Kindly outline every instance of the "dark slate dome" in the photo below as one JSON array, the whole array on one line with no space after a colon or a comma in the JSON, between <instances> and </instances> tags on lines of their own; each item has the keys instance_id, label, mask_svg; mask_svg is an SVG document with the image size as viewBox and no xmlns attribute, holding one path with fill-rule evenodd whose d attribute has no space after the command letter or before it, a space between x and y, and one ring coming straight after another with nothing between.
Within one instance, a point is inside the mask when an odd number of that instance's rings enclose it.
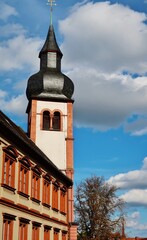
<instances>
[{"instance_id":1,"label":"dark slate dome","mask_svg":"<svg viewBox=\"0 0 147 240\"><path fill-rule=\"evenodd\" d=\"M72 95L73 95L74 87L73 82L65 75L59 72L55 72L47 71L40 70L39 72L31 76L28 81L27 90L26 92L27 96L28 99L35 98L66 98L71 99Z\"/></svg>"},{"instance_id":2,"label":"dark slate dome","mask_svg":"<svg viewBox=\"0 0 147 240\"><path fill-rule=\"evenodd\" d=\"M46 99L56 98L61 99L71 99L74 91L74 85L71 79L69 78L61 72L61 65L62 53L59 48L56 39L54 31L52 24L49 28L49 29L45 43L39 54L40 62L40 71L37 73L31 76L28 81L26 93L28 100L33 99L31 98Z\"/></svg>"}]
</instances>

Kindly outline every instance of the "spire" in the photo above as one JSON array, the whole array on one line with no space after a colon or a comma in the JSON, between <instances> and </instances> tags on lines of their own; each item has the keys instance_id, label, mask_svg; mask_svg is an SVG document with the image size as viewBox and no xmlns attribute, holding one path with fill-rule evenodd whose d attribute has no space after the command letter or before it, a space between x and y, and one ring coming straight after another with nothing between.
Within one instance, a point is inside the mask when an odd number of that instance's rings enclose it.
<instances>
[{"instance_id":1,"label":"spire","mask_svg":"<svg viewBox=\"0 0 147 240\"><path fill-rule=\"evenodd\" d=\"M56 38L54 31L53 25L50 25L49 28L45 43L44 44L39 54L39 56L40 58L42 54L44 53L51 52L49 51L54 52L55 52L59 53L62 58L63 55L57 43Z\"/></svg>"},{"instance_id":2,"label":"spire","mask_svg":"<svg viewBox=\"0 0 147 240\"><path fill-rule=\"evenodd\" d=\"M48 32L45 43L44 44L44 45L41 50L39 54L39 58L40 57L42 53L48 52L50 51L59 53L61 56L61 58L63 54L62 53L57 43L56 38L54 31L53 24L52 25L53 11L53 6L56 5L55 0L47 0L48 2L49 7L50 5L50 24Z\"/></svg>"},{"instance_id":3,"label":"spire","mask_svg":"<svg viewBox=\"0 0 147 240\"><path fill-rule=\"evenodd\" d=\"M63 55L57 43L55 34L54 29L52 23L52 8L55 2L55 0L48 0L48 2L50 6L50 24L47 36L44 44L39 54L40 62L40 70L38 73L34 74L29 78L26 92L28 100L30 100L34 98L37 99L44 99L48 100L53 99L62 100L70 100L72 97L74 90L74 85L71 79L69 78L61 72L61 60Z\"/></svg>"}]
</instances>

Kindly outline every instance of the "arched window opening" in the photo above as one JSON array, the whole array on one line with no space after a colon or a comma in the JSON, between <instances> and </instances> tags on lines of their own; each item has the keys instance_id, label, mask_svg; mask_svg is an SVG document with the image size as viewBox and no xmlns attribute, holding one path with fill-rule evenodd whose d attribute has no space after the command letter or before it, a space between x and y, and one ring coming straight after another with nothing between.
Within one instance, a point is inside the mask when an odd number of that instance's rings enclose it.
<instances>
[{"instance_id":1,"label":"arched window opening","mask_svg":"<svg viewBox=\"0 0 147 240\"><path fill-rule=\"evenodd\" d=\"M56 112L58 111L54 112L53 121L53 127L52 125L53 129L54 130L60 130L60 120L61 116L60 118L60 112Z\"/></svg>"},{"instance_id":2,"label":"arched window opening","mask_svg":"<svg viewBox=\"0 0 147 240\"><path fill-rule=\"evenodd\" d=\"M50 128L50 112L48 111L44 111L43 114L43 130L49 130Z\"/></svg>"}]
</instances>

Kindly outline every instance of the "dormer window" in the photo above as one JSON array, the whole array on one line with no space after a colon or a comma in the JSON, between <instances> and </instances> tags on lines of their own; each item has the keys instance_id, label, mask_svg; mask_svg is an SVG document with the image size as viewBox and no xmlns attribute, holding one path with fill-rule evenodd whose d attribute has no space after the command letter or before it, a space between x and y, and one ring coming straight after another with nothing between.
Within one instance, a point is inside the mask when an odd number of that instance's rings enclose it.
<instances>
[{"instance_id":1,"label":"dormer window","mask_svg":"<svg viewBox=\"0 0 147 240\"><path fill-rule=\"evenodd\" d=\"M57 59L56 52L48 52L47 55L47 67L52 68L56 68L57 63Z\"/></svg>"}]
</instances>

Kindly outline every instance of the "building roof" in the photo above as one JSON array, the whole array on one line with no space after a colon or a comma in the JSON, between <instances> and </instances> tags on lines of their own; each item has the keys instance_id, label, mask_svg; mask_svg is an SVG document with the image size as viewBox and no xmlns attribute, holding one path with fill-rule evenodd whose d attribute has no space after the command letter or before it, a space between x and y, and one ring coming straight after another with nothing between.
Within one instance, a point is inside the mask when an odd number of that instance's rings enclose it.
<instances>
[{"instance_id":1,"label":"building roof","mask_svg":"<svg viewBox=\"0 0 147 240\"><path fill-rule=\"evenodd\" d=\"M37 146L27 135L22 129L13 122L1 111L0 112L0 136L7 140L9 142L17 149L32 160L40 167L44 169L59 181L66 185L67 187L72 186L73 183L71 179L70 179L58 169L50 159L40 150Z\"/></svg>"}]
</instances>

